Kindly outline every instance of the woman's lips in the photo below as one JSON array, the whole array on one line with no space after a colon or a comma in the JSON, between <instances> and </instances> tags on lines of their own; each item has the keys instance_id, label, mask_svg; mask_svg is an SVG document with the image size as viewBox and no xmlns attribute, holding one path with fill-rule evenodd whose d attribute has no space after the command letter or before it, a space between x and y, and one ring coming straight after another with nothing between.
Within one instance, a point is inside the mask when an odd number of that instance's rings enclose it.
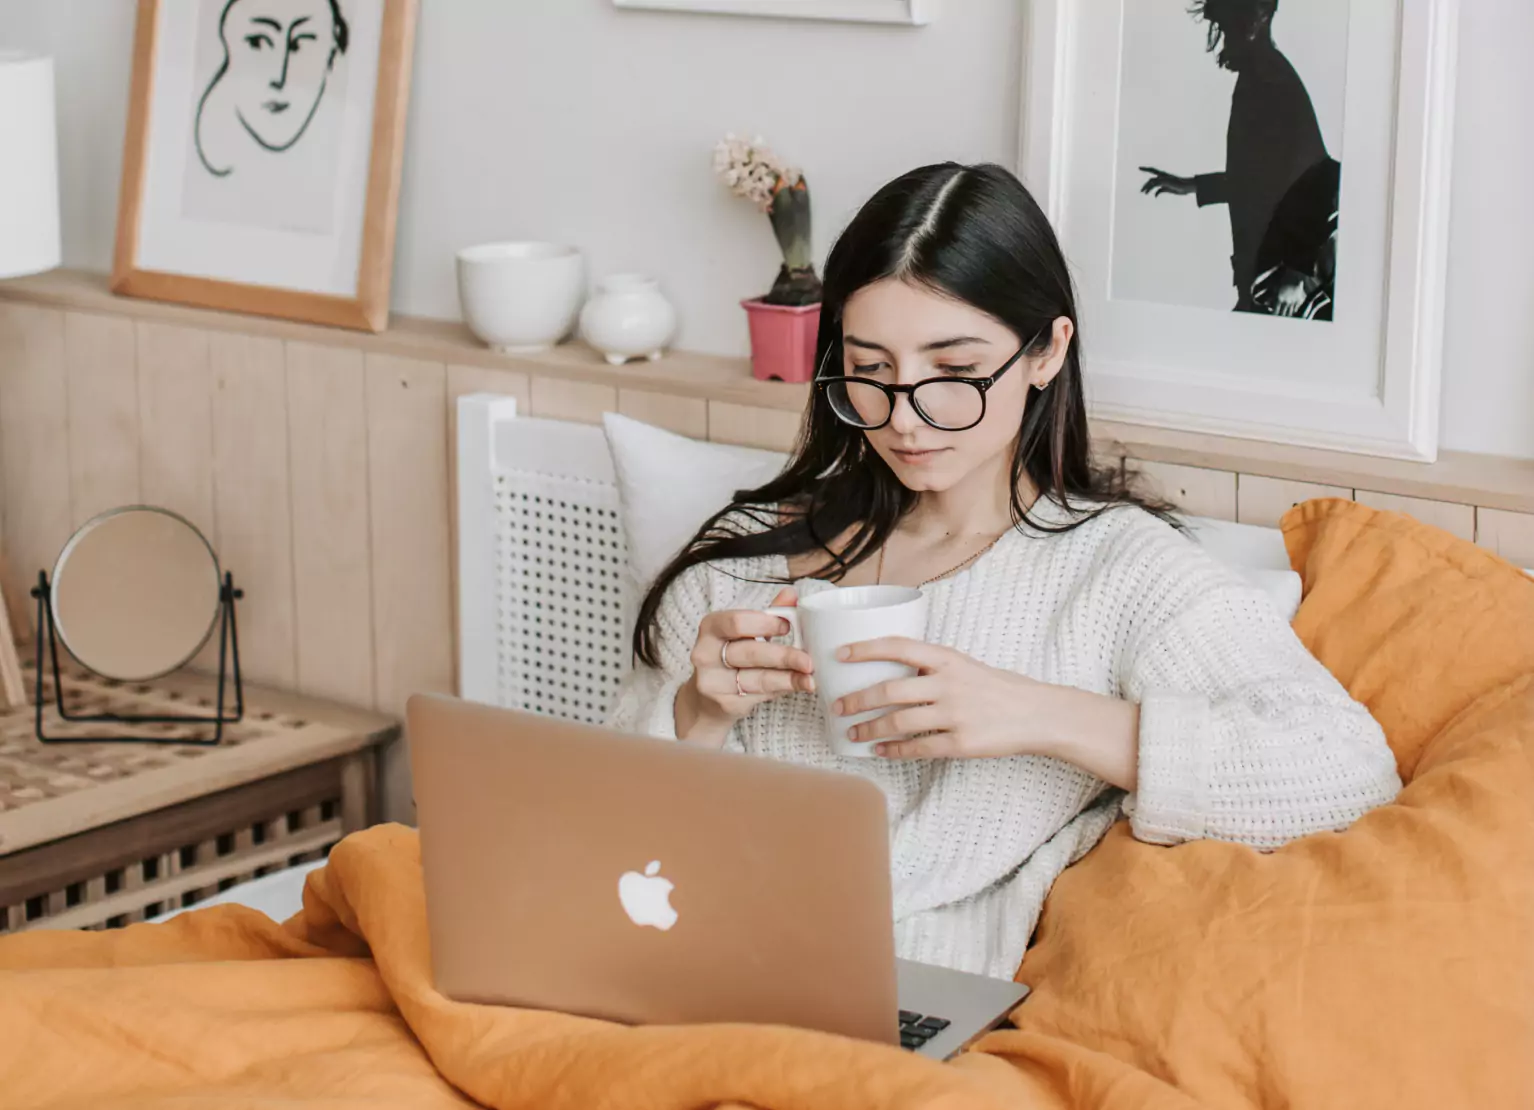
<instances>
[{"instance_id":1,"label":"woman's lips","mask_svg":"<svg viewBox=\"0 0 1534 1110\"><path fill-rule=\"evenodd\" d=\"M931 461L946 452L949 448L921 449L913 449L891 448L890 452L903 462L908 464L917 465Z\"/></svg>"}]
</instances>

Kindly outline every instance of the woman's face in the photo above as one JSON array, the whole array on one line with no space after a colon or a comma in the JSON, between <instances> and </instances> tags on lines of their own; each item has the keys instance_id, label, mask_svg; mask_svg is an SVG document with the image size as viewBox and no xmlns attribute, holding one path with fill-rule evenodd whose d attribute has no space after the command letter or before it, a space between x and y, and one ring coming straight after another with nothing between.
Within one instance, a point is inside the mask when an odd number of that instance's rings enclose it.
<instances>
[{"instance_id":1,"label":"woman's face","mask_svg":"<svg viewBox=\"0 0 1534 1110\"><path fill-rule=\"evenodd\" d=\"M893 385L906 385L933 378L987 379L1016 354L1028 336L1020 336L998 320L965 303L901 280L885 279L865 287L848 299L843 312L843 374ZM985 394L983 420L965 431L943 431L929 425L914 410L907 395L899 396L887 425L864 433L872 447L909 490L937 492L951 489L976 472L1000 467L1005 474L1033 385L1050 382L1062 364L1072 331L1069 319L1055 321L1054 345L1045 356L1020 358ZM967 423L962 407L974 392L953 390L927 406L936 417L944 404L957 418L943 423ZM870 423L883 414L869 414Z\"/></svg>"},{"instance_id":2,"label":"woman's face","mask_svg":"<svg viewBox=\"0 0 1534 1110\"><path fill-rule=\"evenodd\" d=\"M235 108L243 125L262 145L271 150L287 150L303 132L324 92L335 42L335 25L329 0L236 0L225 10L224 37L229 56L228 78L236 92Z\"/></svg>"}]
</instances>

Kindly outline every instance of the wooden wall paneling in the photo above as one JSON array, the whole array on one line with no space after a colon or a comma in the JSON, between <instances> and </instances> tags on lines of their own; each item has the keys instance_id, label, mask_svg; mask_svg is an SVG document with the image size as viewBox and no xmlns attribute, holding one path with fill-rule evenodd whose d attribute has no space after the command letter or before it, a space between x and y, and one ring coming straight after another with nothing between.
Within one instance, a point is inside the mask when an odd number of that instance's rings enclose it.
<instances>
[{"instance_id":1,"label":"wooden wall paneling","mask_svg":"<svg viewBox=\"0 0 1534 1110\"><path fill-rule=\"evenodd\" d=\"M367 404L364 356L357 348L289 342L286 347L289 464L292 477L292 528L297 689L304 694L371 708L375 701Z\"/></svg>"},{"instance_id":2,"label":"wooden wall paneling","mask_svg":"<svg viewBox=\"0 0 1534 1110\"><path fill-rule=\"evenodd\" d=\"M708 434L711 441L785 452L792 450L799 431L801 414L790 410L769 409L711 400L708 405Z\"/></svg>"},{"instance_id":3,"label":"wooden wall paneling","mask_svg":"<svg viewBox=\"0 0 1534 1110\"><path fill-rule=\"evenodd\" d=\"M628 417L696 439L706 439L708 435L707 403L701 398L690 397L639 390L620 389L618 393L618 412Z\"/></svg>"},{"instance_id":4,"label":"wooden wall paneling","mask_svg":"<svg viewBox=\"0 0 1534 1110\"><path fill-rule=\"evenodd\" d=\"M215 332L209 342L212 382L215 545L223 564L246 594L239 606L239 629L242 672L247 679L287 690L296 685L292 517L288 435L288 404L284 348L279 339Z\"/></svg>"},{"instance_id":5,"label":"wooden wall paneling","mask_svg":"<svg viewBox=\"0 0 1534 1110\"><path fill-rule=\"evenodd\" d=\"M604 413L617 410L617 390L611 386L556 377L533 376L530 385L530 413L534 416L585 423L600 424Z\"/></svg>"},{"instance_id":6,"label":"wooden wall paneling","mask_svg":"<svg viewBox=\"0 0 1534 1110\"><path fill-rule=\"evenodd\" d=\"M1294 506L1308 500L1324 498L1353 498L1352 490L1341 487L1269 478L1242 473L1238 476L1237 491L1237 520L1242 523L1268 527L1277 527L1283 515Z\"/></svg>"},{"instance_id":7,"label":"wooden wall paneling","mask_svg":"<svg viewBox=\"0 0 1534 1110\"><path fill-rule=\"evenodd\" d=\"M67 383L72 527L77 527L104 510L138 503L141 499L139 473L139 414L134 324L126 317L70 312L64 318L65 367Z\"/></svg>"},{"instance_id":8,"label":"wooden wall paneling","mask_svg":"<svg viewBox=\"0 0 1534 1110\"><path fill-rule=\"evenodd\" d=\"M212 541L215 537L213 490L213 413L209 331L142 321L136 324L140 449L139 463L141 494L146 503L161 506L183 515Z\"/></svg>"},{"instance_id":9,"label":"wooden wall paneling","mask_svg":"<svg viewBox=\"0 0 1534 1110\"><path fill-rule=\"evenodd\" d=\"M333 329L285 319L266 319L175 304L113 296L105 275L62 269L2 283L0 299L17 304L121 316L194 330L223 330L319 344L352 346L371 354L399 356L440 363L481 364L545 378L604 385L616 391L634 389L797 413L810 393L808 386L751 379L748 359L670 349L659 361L612 367L585 344L570 341L541 352L506 354L489 351L458 322L394 316L386 333L338 333ZM1529 514L1534 512L1534 459L1491 456L1459 451L1442 451L1437 462L1430 464L1093 419L1093 436L1107 454L1354 489L1361 488Z\"/></svg>"},{"instance_id":10,"label":"wooden wall paneling","mask_svg":"<svg viewBox=\"0 0 1534 1110\"><path fill-rule=\"evenodd\" d=\"M1124 463L1131 475L1139 475L1148 491L1170 502L1184 514L1234 522L1236 516L1236 475L1229 472L1133 459L1127 459Z\"/></svg>"},{"instance_id":11,"label":"wooden wall paneling","mask_svg":"<svg viewBox=\"0 0 1534 1110\"><path fill-rule=\"evenodd\" d=\"M373 579L373 618L377 708L393 716L402 716L407 697L419 691L454 691L449 534L449 473L446 408L446 374L444 364L370 354L366 360ZM408 761L403 744L395 744L382 755L383 805L385 820L411 820L412 814Z\"/></svg>"},{"instance_id":12,"label":"wooden wall paneling","mask_svg":"<svg viewBox=\"0 0 1534 1110\"><path fill-rule=\"evenodd\" d=\"M1477 510L1477 529L1476 542L1523 569L1534 569L1534 515L1482 508Z\"/></svg>"},{"instance_id":13,"label":"wooden wall paneling","mask_svg":"<svg viewBox=\"0 0 1534 1110\"><path fill-rule=\"evenodd\" d=\"M135 324L138 404L140 490L143 502L179 513L201 531L210 543L217 545L214 495L212 375L208 331L140 320ZM215 637L204 648L193 665L205 671L217 672L218 648ZM244 609L240 613L242 632Z\"/></svg>"},{"instance_id":14,"label":"wooden wall paneling","mask_svg":"<svg viewBox=\"0 0 1534 1110\"><path fill-rule=\"evenodd\" d=\"M1475 541L1475 507L1468 505L1385 494L1359 489L1354 496L1361 503L1379 509L1406 514L1471 542Z\"/></svg>"},{"instance_id":15,"label":"wooden wall paneling","mask_svg":"<svg viewBox=\"0 0 1534 1110\"><path fill-rule=\"evenodd\" d=\"M65 366L64 315L60 311L20 304L0 303L0 456L3 479L4 537L10 570L24 596L43 569L49 571L71 533L68 414ZM36 619L28 596L26 623L17 622L16 635L25 636Z\"/></svg>"},{"instance_id":16,"label":"wooden wall paneling","mask_svg":"<svg viewBox=\"0 0 1534 1110\"><path fill-rule=\"evenodd\" d=\"M456 427L456 403L458 398L467 394L483 392L516 397L520 414L530 414L530 379L526 373L485 366L464 364L450 364L446 367L450 430Z\"/></svg>"}]
</instances>

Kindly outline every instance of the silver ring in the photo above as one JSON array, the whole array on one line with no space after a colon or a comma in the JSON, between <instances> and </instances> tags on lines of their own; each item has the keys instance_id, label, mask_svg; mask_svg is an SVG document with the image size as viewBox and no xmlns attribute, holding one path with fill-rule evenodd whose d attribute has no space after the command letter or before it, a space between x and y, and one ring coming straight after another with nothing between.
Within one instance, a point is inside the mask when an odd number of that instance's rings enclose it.
<instances>
[{"instance_id":1,"label":"silver ring","mask_svg":"<svg viewBox=\"0 0 1534 1110\"><path fill-rule=\"evenodd\" d=\"M747 695L742 686L740 676L740 670L732 668L732 673L734 677L737 697L743 697Z\"/></svg>"},{"instance_id":2,"label":"silver ring","mask_svg":"<svg viewBox=\"0 0 1534 1110\"><path fill-rule=\"evenodd\" d=\"M720 654L721 662L724 667L733 671L738 670L728 662L727 652L728 648L733 641L729 640L723 640L721 644L721 649Z\"/></svg>"}]
</instances>

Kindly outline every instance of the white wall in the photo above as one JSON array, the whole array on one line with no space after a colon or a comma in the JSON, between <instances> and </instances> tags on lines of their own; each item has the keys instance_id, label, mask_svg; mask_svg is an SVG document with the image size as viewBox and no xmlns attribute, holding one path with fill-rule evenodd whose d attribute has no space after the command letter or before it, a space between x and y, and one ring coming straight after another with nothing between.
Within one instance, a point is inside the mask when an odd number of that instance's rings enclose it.
<instances>
[{"instance_id":1,"label":"white wall","mask_svg":"<svg viewBox=\"0 0 1534 1110\"><path fill-rule=\"evenodd\" d=\"M778 259L766 219L725 192L709 172L709 147L725 130L761 134L810 174L821 253L860 201L886 179L920 163L944 159L1015 161L1022 0L949 0L938 23L918 29L616 11L607 0L432 0L421 5L393 300L402 313L457 317L452 255L462 245L494 238L535 237L572 241L586 252L594 274L640 268L656 274L681 311L683 347L731 353L747 349L739 298L766 291ZM1463 5L1461 88L1443 424L1445 447L1534 457L1534 68L1524 63L1524 44L1534 40L1534 5L1525 0L1478 0ZM57 56L66 262L104 271L110 264L132 42L133 0L0 0L0 44L47 50Z\"/></svg>"}]
</instances>

